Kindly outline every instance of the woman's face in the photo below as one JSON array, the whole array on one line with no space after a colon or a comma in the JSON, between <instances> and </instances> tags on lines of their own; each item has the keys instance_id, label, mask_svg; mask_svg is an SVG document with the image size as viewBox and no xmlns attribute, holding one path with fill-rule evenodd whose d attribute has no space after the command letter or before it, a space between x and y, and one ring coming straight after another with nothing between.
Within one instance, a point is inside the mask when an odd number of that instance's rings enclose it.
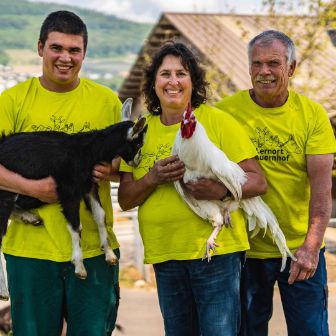
<instances>
[{"instance_id":1,"label":"woman's face","mask_svg":"<svg viewBox=\"0 0 336 336\"><path fill-rule=\"evenodd\" d=\"M155 80L155 91L159 99L163 113L170 109L182 111L186 109L188 103L191 99L192 91L192 81L188 70L184 68L179 57L171 55L164 56L161 66L158 69Z\"/></svg>"}]
</instances>

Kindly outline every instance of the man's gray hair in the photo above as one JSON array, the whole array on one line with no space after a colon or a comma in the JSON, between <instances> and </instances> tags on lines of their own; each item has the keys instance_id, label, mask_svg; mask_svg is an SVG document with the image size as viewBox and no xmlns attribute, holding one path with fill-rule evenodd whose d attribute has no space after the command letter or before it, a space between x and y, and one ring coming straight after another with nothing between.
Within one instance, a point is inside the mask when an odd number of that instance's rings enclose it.
<instances>
[{"instance_id":1,"label":"man's gray hair","mask_svg":"<svg viewBox=\"0 0 336 336\"><path fill-rule=\"evenodd\" d=\"M286 48L287 46L287 64L293 63L291 62L296 60L296 54L294 42L285 34L279 31L273 30L267 30L254 37L248 44L248 54L249 62L251 65L252 48L257 44L263 47L266 47L270 45L274 40L279 40Z\"/></svg>"}]
</instances>

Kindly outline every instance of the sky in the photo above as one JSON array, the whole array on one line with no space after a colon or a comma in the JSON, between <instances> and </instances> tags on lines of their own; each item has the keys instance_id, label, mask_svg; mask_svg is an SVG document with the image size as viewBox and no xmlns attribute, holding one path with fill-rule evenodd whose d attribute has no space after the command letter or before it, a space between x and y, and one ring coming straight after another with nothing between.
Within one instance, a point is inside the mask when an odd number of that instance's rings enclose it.
<instances>
[{"instance_id":1,"label":"sky","mask_svg":"<svg viewBox=\"0 0 336 336\"><path fill-rule=\"evenodd\" d=\"M28 0L34 2L50 2L70 5L97 10L100 11L133 21L154 23L157 22L162 12L188 12L223 13L228 13L233 10L236 14L252 14L260 11L262 0L79 0Z\"/></svg>"}]
</instances>

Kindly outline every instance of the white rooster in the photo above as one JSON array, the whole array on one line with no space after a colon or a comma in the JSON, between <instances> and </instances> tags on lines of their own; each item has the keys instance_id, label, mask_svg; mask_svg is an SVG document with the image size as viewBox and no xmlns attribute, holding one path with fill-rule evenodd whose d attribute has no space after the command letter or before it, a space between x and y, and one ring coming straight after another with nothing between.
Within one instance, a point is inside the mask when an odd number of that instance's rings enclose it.
<instances>
[{"instance_id":1,"label":"white rooster","mask_svg":"<svg viewBox=\"0 0 336 336\"><path fill-rule=\"evenodd\" d=\"M268 226L282 256L282 264L281 271L285 268L287 256L287 253L294 261L296 259L287 247L284 235L273 212L259 196L246 199L242 199L242 185L246 182L247 178L245 173L239 165L229 160L225 153L213 144L208 137L204 127L196 119L190 104L184 113L180 128L176 136L173 147L173 155L178 155L180 159L184 162L186 171L183 178L184 183L197 180L201 178L207 178L221 181L231 193L233 197L222 200L198 200L188 194L179 181L174 182L176 190L194 212L202 218L208 221L213 225L214 229L207 242L204 258L211 259L210 251L216 252L215 246L217 246L215 240L223 225L227 226L231 225L230 212L236 210L238 206L243 209L246 215L248 222L249 231L252 231L251 238L255 236L261 228L265 230L265 233ZM198 145L202 142L202 146Z\"/></svg>"}]
</instances>

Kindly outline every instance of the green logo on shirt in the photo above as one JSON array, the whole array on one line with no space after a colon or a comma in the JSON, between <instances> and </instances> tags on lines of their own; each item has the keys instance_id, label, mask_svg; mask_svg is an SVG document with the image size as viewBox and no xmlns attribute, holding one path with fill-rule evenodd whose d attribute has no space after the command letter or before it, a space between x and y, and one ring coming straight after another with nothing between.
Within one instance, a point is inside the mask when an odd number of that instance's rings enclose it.
<instances>
[{"instance_id":1,"label":"green logo on shirt","mask_svg":"<svg viewBox=\"0 0 336 336\"><path fill-rule=\"evenodd\" d=\"M302 154L302 149L296 144L295 138L293 134L287 134L287 140L285 141L280 140L279 136L272 134L270 130L266 127L262 128L257 127L255 132L256 136L255 138L252 137L251 139L255 146L258 153L257 158L258 160L271 161L288 162L292 154Z\"/></svg>"}]
</instances>

